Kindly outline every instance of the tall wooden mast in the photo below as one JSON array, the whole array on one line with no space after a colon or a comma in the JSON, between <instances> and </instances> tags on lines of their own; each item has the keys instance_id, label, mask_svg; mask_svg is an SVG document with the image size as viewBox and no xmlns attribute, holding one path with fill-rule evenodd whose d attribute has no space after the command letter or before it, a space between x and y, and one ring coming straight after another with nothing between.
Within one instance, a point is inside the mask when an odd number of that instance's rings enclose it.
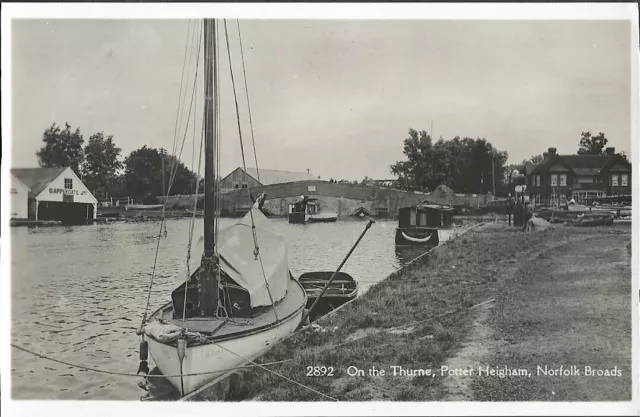
<instances>
[{"instance_id":1,"label":"tall wooden mast","mask_svg":"<svg viewBox=\"0 0 640 417\"><path fill-rule=\"evenodd\" d=\"M214 258L215 232L214 224L215 220L215 152L219 151L215 147L215 135L217 131L216 121L217 103L213 95L219 92L214 90L214 83L217 88L217 71L215 63L216 57L216 23L214 19L204 19L204 72L205 108L204 120L205 148L205 189L204 212L204 251L198 278L198 302L201 315L209 317L216 315L218 300L217 263Z\"/></svg>"},{"instance_id":2,"label":"tall wooden mast","mask_svg":"<svg viewBox=\"0 0 640 417\"><path fill-rule=\"evenodd\" d=\"M204 251L205 257L210 258L214 252L214 227L215 205L215 151L214 136L216 132L216 121L214 116L216 103L214 99L214 79L217 75L214 63L216 51L216 23L214 19L204 19L204 71L205 77L204 81L205 95L205 114L204 118L205 128L205 190L204 213Z\"/></svg>"}]
</instances>

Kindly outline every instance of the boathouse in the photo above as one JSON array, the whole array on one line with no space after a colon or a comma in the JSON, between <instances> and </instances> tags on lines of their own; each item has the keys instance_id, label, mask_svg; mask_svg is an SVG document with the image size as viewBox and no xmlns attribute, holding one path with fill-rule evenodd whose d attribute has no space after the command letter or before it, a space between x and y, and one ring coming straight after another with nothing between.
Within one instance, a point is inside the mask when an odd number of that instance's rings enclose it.
<instances>
[{"instance_id":1,"label":"boathouse","mask_svg":"<svg viewBox=\"0 0 640 417\"><path fill-rule=\"evenodd\" d=\"M15 175L11 174L11 186L10 190L11 200L11 219L28 219L28 202L31 189L21 181Z\"/></svg>"},{"instance_id":2,"label":"boathouse","mask_svg":"<svg viewBox=\"0 0 640 417\"><path fill-rule=\"evenodd\" d=\"M70 167L56 167L54 168L17 168L11 169L12 178L12 195L15 199L12 203L12 217L21 218L25 216L31 220L56 220L68 224L82 223L97 218L97 200Z\"/></svg>"},{"instance_id":3,"label":"boathouse","mask_svg":"<svg viewBox=\"0 0 640 417\"><path fill-rule=\"evenodd\" d=\"M308 172L298 172L262 169L258 170L255 168L247 168L245 172L244 168L238 167L222 179L220 186L222 190L230 190L242 188L253 188L266 185L289 183L304 181L317 181L319 178Z\"/></svg>"}]
</instances>

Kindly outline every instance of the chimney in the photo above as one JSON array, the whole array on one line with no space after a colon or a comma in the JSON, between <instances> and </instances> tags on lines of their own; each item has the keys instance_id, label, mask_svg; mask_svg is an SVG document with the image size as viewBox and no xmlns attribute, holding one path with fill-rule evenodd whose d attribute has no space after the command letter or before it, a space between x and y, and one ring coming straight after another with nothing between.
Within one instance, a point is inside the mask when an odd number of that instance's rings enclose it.
<instances>
[{"instance_id":1,"label":"chimney","mask_svg":"<svg viewBox=\"0 0 640 417\"><path fill-rule=\"evenodd\" d=\"M605 151L608 156L611 156L615 154L615 148L613 147L607 147Z\"/></svg>"},{"instance_id":2,"label":"chimney","mask_svg":"<svg viewBox=\"0 0 640 417\"><path fill-rule=\"evenodd\" d=\"M549 159L549 153L547 152L543 152L543 160L545 161Z\"/></svg>"},{"instance_id":3,"label":"chimney","mask_svg":"<svg viewBox=\"0 0 640 417\"><path fill-rule=\"evenodd\" d=\"M550 147L549 149L548 147L548 152L550 156L555 156L556 154L557 149L554 147Z\"/></svg>"}]
</instances>

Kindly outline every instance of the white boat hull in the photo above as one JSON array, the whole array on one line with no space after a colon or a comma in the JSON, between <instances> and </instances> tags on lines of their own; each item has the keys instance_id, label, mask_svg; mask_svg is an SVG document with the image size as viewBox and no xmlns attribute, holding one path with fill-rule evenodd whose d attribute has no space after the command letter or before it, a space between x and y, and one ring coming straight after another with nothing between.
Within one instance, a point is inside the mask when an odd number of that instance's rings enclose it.
<instances>
[{"instance_id":1,"label":"white boat hull","mask_svg":"<svg viewBox=\"0 0 640 417\"><path fill-rule=\"evenodd\" d=\"M229 373L235 368L248 364L246 359L253 360L262 355L269 349L287 337L295 331L302 319L303 310L300 311L273 327L253 334L229 340L202 345L198 345L186 348L186 353L181 370L177 347L161 343L151 338L148 339L150 354L163 375L167 375L167 379L184 396L196 390L204 385ZM206 374L181 377L171 377L174 375L199 373L210 372Z\"/></svg>"}]
</instances>

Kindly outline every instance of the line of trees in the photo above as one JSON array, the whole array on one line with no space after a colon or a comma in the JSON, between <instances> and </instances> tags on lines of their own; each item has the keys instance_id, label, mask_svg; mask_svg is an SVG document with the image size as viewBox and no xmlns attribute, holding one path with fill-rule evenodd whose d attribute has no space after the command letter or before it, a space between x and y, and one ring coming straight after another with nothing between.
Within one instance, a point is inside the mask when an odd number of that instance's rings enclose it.
<instances>
[{"instance_id":1,"label":"line of trees","mask_svg":"<svg viewBox=\"0 0 640 417\"><path fill-rule=\"evenodd\" d=\"M44 144L36 153L40 167L71 167L82 179L91 192L97 197L119 197L130 196L151 198L165 194L171 175L171 168L174 167L175 175L170 194L191 194L194 190L196 175L174 156L166 154L164 149L157 149L144 146L131 152L127 158L122 158L121 149L115 145L112 135L107 135L103 132L98 132L91 135L86 144L79 128L73 129L69 123L62 128L54 123L44 131L42 140Z\"/></svg>"},{"instance_id":2,"label":"line of trees","mask_svg":"<svg viewBox=\"0 0 640 417\"><path fill-rule=\"evenodd\" d=\"M527 162L537 165L543 161L543 154L535 155L517 164L505 165L508 157L508 153L497 149L488 141L481 138L474 139L456 137L450 140L439 139L435 144L428 132L409 129L409 135L404 141L404 153L406 160L397 162L390 167L391 173L399 176L394 188L417 191L431 191L441 184L445 184L457 192L482 194L493 190L493 180L495 183L496 195L507 195L510 185L516 177L512 176L516 170L521 181ZM582 132L577 153L581 155L602 155L606 153L607 137L601 132L595 136L588 132ZM621 151L622 157L628 161L627 155Z\"/></svg>"}]
</instances>

